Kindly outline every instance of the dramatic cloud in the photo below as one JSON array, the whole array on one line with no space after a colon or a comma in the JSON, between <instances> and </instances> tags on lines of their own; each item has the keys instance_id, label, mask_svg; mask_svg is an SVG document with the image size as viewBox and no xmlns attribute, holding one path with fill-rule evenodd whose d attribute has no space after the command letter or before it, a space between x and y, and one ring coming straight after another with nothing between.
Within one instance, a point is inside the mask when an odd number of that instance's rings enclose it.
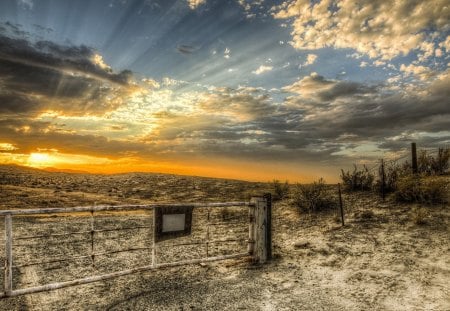
<instances>
[{"instance_id":1,"label":"dramatic cloud","mask_svg":"<svg viewBox=\"0 0 450 311\"><path fill-rule=\"evenodd\" d=\"M350 137L353 142L357 141L361 143L369 141L382 142L388 137L394 136L398 133L410 131L421 131L446 132L450 127L450 108L448 100L450 85L450 75L447 71L431 84L406 91L391 92L388 86L368 86L360 83L343 81L329 80L316 74L307 77L283 89L297 95L287 97L286 104L293 110L301 111L302 118L297 128L317 137L317 144L320 140L331 141L345 137ZM444 137L440 142L446 142Z\"/></svg>"},{"instance_id":2,"label":"dramatic cloud","mask_svg":"<svg viewBox=\"0 0 450 311\"><path fill-rule=\"evenodd\" d=\"M292 19L293 35L292 45L298 49L317 49L326 47L345 48L352 48L373 58L379 57L388 60L400 55L406 55L411 51L416 49L426 52L429 46L436 44L431 41L427 41L428 34L433 31L440 38L450 30L450 7L447 0L414 1L408 0L393 1L375 0L321 0L317 1L303 0L293 0L272 8L275 18L282 19Z\"/></svg>"},{"instance_id":3,"label":"dramatic cloud","mask_svg":"<svg viewBox=\"0 0 450 311\"><path fill-rule=\"evenodd\" d=\"M57 111L65 114L84 115L98 115L115 109L122 104L126 98L135 92L139 88L131 83L131 71L116 73L104 62L102 57L90 48L83 46L63 46L47 41L39 41L32 43L22 38L9 37L0 34L0 100L0 114L15 113L35 114L47 110Z\"/></svg>"},{"instance_id":4,"label":"dramatic cloud","mask_svg":"<svg viewBox=\"0 0 450 311\"><path fill-rule=\"evenodd\" d=\"M168 172L177 165L191 165L197 158L200 168L208 161L224 160L225 165L210 165L210 175L223 176L217 169L245 168L235 175L247 179L249 169L271 169L277 178L286 178L278 170L281 166L293 180L300 179L309 167L312 178L320 177L325 167L336 179L339 167L349 165L354 161L371 161L400 152L414 139L422 147L447 146L450 142L450 79L449 75L450 29L448 0L417 1L347 0L230 1L96 1L82 0L74 2L14 0L0 3L0 53L0 162L25 163L32 153L48 154L54 163L99 163L99 170L107 171L109 163L140 163L139 168L164 162Z\"/></svg>"}]
</instances>

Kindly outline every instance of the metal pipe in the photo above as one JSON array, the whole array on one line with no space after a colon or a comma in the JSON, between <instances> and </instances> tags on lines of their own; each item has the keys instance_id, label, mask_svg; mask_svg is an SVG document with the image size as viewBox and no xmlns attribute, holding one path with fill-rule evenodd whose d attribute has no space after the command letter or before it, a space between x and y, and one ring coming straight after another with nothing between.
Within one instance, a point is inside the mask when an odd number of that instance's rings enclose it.
<instances>
[{"instance_id":1,"label":"metal pipe","mask_svg":"<svg viewBox=\"0 0 450 311\"><path fill-rule=\"evenodd\" d=\"M7 295L4 293L0 293L0 298L17 296L22 295L53 290L61 288L84 284L101 281L121 276L123 276L139 272L156 269L174 267L184 265L206 262L210 262L228 259L232 259L248 257L248 253L238 253L240 254L225 255L207 258L205 259L197 259L175 262L143 266L102 275L89 277L68 281L49 284L22 289L14 290Z\"/></svg>"},{"instance_id":2,"label":"metal pipe","mask_svg":"<svg viewBox=\"0 0 450 311\"><path fill-rule=\"evenodd\" d=\"M252 206L254 203L246 202L224 202L220 203L184 203L180 204L174 203L160 203L141 205L118 205L114 206L106 205L89 206L79 207L57 208L28 209L6 210L0 210L0 216L11 215L22 215L45 214L70 213L79 212L84 212L89 213L92 211L98 212L99 211L107 211L130 210L149 210L153 209L157 207L192 207L196 208L203 207L218 207L241 206Z\"/></svg>"}]
</instances>

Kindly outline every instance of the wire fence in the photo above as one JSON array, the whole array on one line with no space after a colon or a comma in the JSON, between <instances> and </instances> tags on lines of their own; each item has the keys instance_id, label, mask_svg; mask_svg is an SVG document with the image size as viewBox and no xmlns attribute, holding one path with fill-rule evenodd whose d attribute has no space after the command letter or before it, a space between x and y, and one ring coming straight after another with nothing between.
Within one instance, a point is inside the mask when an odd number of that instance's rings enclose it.
<instances>
[{"instance_id":1,"label":"wire fence","mask_svg":"<svg viewBox=\"0 0 450 311\"><path fill-rule=\"evenodd\" d=\"M411 162L412 156L410 152L406 151L405 150L405 154L391 159L383 159L381 160L377 163L370 165L371 166L364 165L366 168L369 173L379 172L381 168L381 161L383 161L385 166L403 165L407 162ZM418 155L422 152L426 152L426 155L429 156L435 157L439 154L440 150L449 150L450 146L443 146L445 147L435 148L420 148L418 151Z\"/></svg>"}]
</instances>

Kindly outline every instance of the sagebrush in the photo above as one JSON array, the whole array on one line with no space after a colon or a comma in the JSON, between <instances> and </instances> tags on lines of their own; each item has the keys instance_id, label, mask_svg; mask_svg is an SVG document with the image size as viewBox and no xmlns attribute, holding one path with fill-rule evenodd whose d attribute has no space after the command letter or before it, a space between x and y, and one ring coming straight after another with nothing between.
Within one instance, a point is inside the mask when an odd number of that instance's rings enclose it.
<instances>
[{"instance_id":1,"label":"sagebrush","mask_svg":"<svg viewBox=\"0 0 450 311\"><path fill-rule=\"evenodd\" d=\"M289 193L289 182L287 181L284 182L286 183L281 183L280 181L275 179L272 183L273 190L273 194L272 199L275 201L279 201L284 199L288 197Z\"/></svg>"},{"instance_id":2,"label":"sagebrush","mask_svg":"<svg viewBox=\"0 0 450 311\"><path fill-rule=\"evenodd\" d=\"M345 190L350 191L362 191L371 190L374 182L375 177L364 164L362 169L358 169L358 168L355 164L352 172L348 171L346 172L341 168L341 177L343 184Z\"/></svg>"},{"instance_id":3,"label":"sagebrush","mask_svg":"<svg viewBox=\"0 0 450 311\"><path fill-rule=\"evenodd\" d=\"M319 180L314 182L311 184L297 184L294 189L292 196L293 200L293 204L302 211L314 212L327 209L336 208L337 202L336 198L333 197L328 189L328 187L325 182L321 177Z\"/></svg>"},{"instance_id":4,"label":"sagebrush","mask_svg":"<svg viewBox=\"0 0 450 311\"><path fill-rule=\"evenodd\" d=\"M410 175L402 177L398 181L396 190L394 193L395 199L400 202L433 204L444 203L448 200L448 196L449 188L448 181L442 178L431 177L427 177L423 175Z\"/></svg>"}]
</instances>

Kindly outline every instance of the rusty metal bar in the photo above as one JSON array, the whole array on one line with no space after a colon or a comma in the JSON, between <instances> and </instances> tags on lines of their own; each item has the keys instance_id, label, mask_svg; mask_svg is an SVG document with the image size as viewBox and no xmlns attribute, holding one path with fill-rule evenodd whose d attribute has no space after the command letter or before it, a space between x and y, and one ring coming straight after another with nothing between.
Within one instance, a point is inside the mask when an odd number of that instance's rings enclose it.
<instances>
[{"instance_id":1,"label":"rusty metal bar","mask_svg":"<svg viewBox=\"0 0 450 311\"><path fill-rule=\"evenodd\" d=\"M196 208L207 207L219 207L242 206L246 206L253 205L253 203L247 202L222 202L218 203L184 203L180 204L170 203L160 203L141 205L118 205L114 206L108 205L86 206L82 207L54 208L30 209L4 210L0 210L0 216L11 215L24 215L47 214L67 213L82 212L90 213L92 211L99 212L99 211L140 210L149 210L153 209L157 207L192 207Z\"/></svg>"},{"instance_id":2,"label":"rusty metal bar","mask_svg":"<svg viewBox=\"0 0 450 311\"><path fill-rule=\"evenodd\" d=\"M173 267L184 265L206 262L210 262L229 259L234 259L248 257L248 253L238 253L240 254L225 255L207 258L188 260L183 261L142 266L134 268L101 275L83 278L69 281L53 283L44 285L11 291L8 296L6 293L0 293L0 298L11 297L28 294L53 290L61 288L84 284L96 282L140 272L149 270Z\"/></svg>"}]
</instances>

